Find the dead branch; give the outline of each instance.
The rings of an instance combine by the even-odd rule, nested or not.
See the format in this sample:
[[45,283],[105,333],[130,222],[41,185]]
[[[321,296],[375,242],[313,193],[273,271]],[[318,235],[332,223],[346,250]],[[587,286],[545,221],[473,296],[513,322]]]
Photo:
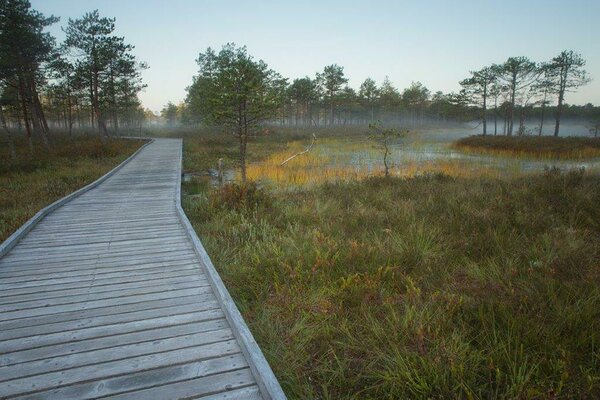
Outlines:
[[282,166],[288,162],[296,157],[306,153],[310,151],[314,145],[316,141],[316,136],[314,133],[312,134],[313,138],[310,144],[305,150],[294,155],[290,157],[281,163],[280,166]]

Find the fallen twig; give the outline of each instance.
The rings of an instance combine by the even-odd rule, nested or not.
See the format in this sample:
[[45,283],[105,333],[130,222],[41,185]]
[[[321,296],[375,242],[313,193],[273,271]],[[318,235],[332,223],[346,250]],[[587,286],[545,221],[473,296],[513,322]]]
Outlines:
[[288,162],[289,161],[300,155],[304,154],[310,151],[314,145],[316,141],[316,136],[314,133],[312,134],[313,138],[309,146],[305,150],[294,155],[290,157],[281,163],[280,166],[282,166]]

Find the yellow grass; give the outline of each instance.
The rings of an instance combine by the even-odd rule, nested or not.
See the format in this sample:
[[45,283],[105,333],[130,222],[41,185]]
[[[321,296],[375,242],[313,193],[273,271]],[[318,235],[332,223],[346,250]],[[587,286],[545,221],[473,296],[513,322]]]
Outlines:
[[482,154],[500,157],[506,157],[526,159],[557,160],[580,160],[600,157],[600,150],[596,148],[587,147],[565,152],[559,154],[555,152],[542,152],[534,153],[524,150],[500,149],[487,149],[475,146],[460,145],[453,147],[469,154]]
[[[248,180],[274,184],[278,186],[292,186],[318,184],[326,182],[339,181],[359,180],[372,176],[380,176],[384,175],[381,152],[374,148],[370,142],[360,142],[356,141],[342,142],[332,139],[325,139],[320,141],[315,149],[305,154],[300,155],[283,165],[280,164],[291,156],[302,151],[306,148],[306,143],[296,142],[289,143],[285,151],[276,152],[263,161],[250,164],[247,169]],[[499,176],[500,172],[494,169],[472,164],[461,160],[438,160],[423,162],[408,161],[399,166],[394,166],[389,170],[392,176],[411,177],[426,174],[442,173],[454,177]],[[365,163],[360,158],[353,166],[349,161],[353,152],[367,153],[368,158],[377,160],[376,164]]]
[[523,158],[528,159],[559,160],[582,159],[600,157],[600,138],[578,137],[521,136],[488,136],[479,135],[462,138],[453,143],[453,147],[460,150],[471,153],[480,153],[505,157]]

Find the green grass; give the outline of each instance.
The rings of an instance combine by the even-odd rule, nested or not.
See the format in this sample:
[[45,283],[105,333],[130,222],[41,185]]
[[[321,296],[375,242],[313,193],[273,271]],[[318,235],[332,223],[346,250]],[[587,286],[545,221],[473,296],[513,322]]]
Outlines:
[[[184,208],[290,399],[490,398],[495,399],[600,398],[600,177],[589,172],[548,170],[545,174],[508,179],[454,178],[439,174],[407,179],[379,178],[288,188],[231,185],[217,191],[202,176],[184,184]],[[105,173],[137,148],[140,142],[128,141],[100,144],[94,137],[76,139],[76,143],[57,142],[51,155],[37,149],[38,158],[30,159],[23,143],[19,144],[20,162],[11,163],[3,152],[0,176],[1,225],[4,238],[40,208]],[[228,168],[236,165],[237,145],[233,137],[213,133],[195,134],[184,134],[184,170],[202,174],[223,157]],[[277,130],[253,139],[248,148],[251,163],[286,148],[288,141],[309,139],[311,131]],[[320,136],[342,137],[342,132],[319,132]]]
[[[449,398],[595,398],[600,396],[600,196],[600,178],[590,173],[548,171],[544,174],[513,179],[451,178],[439,174],[410,179],[378,178],[284,190],[255,187],[212,190],[204,180],[184,184],[184,208],[290,399]],[[202,143],[196,138],[196,144],[187,143],[188,166],[209,165],[209,161],[235,151],[235,143],[224,139]],[[268,142],[250,145],[256,159],[268,153]]]
[[16,142],[18,157],[17,161],[12,161],[6,144],[0,150],[0,242],[4,240],[42,208],[95,180],[116,166],[143,144],[138,140],[113,139],[103,144],[96,136],[77,136],[70,140],[64,136],[53,136],[53,148],[48,152],[36,144],[34,156],[30,155],[25,140],[21,139]]
[[471,152],[483,153],[502,156],[525,157],[548,159],[582,159],[594,157],[600,157],[600,138],[570,137],[535,136],[489,136],[478,135],[462,138],[453,143],[454,148]]

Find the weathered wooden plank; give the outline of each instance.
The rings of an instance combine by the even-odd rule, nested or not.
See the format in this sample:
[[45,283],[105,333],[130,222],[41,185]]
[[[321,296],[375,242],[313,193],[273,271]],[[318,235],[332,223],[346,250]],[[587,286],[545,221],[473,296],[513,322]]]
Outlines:
[[[51,372],[33,376],[15,379],[3,382],[0,386],[0,397],[6,397],[24,393],[50,389],[99,378],[116,376],[148,369],[191,361],[214,358],[235,354],[241,352],[235,340],[184,348],[165,352],[139,356],[126,359],[97,364],[88,365],[71,369]],[[245,381],[251,381],[251,377],[244,376]],[[160,397],[146,397],[148,398],[162,398]]]
[[[138,249],[133,249],[128,252],[127,249],[121,249],[114,251],[94,252],[63,254],[56,254],[48,256],[47,262],[61,263],[63,261],[98,260],[101,255],[103,260],[119,259],[124,257],[131,258],[130,256],[147,256],[151,254],[158,256],[163,256],[167,253],[172,254],[190,250],[192,248],[186,243],[182,242],[175,245],[171,245],[165,248],[161,247],[147,248],[143,247]],[[15,266],[20,264],[22,265],[33,264],[44,265],[43,252],[34,255],[14,257],[10,259],[5,260],[6,263],[10,263]],[[1,268],[3,263],[0,263]]]
[[[99,337],[150,329],[158,327],[177,325],[223,318],[222,310],[216,308],[212,308],[207,310],[182,314],[169,315],[168,316],[135,320],[128,322],[115,323],[108,325],[103,325],[91,327],[80,327],[70,331],[61,331],[57,332],[11,339],[0,342],[0,353],[5,353],[70,342]],[[215,302],[210,305],[214,307]]]
[[205,395],[211,395],[249,386],[254,385],[254,379],[249,369],[245,368],[240,370],[228,372],[160,386],[154,387],[148,389],[125,393],[109,397],[114,400],[137,399],[143,398],[148,399],[181,399],[200,398]]
[[163,232],[177,232],[182,231],[180,226],[176,224],[160,224],[154,225],[146,224],[135,227],[124,227],[116,226],[103,228],[99,227],[95,229],[90,228],[79,230],[58,230],[54,229],[43,232],[38,231],[35,235],[28,236],[21,241],[21,244],[27,244],[52,242],[61,239],[75,239],[80,237],[83,232],[89,237],[101,236],[113,234],[114,235],[133,235],[145,232],[155,234]]
[[[127,216],[137,215],[138,216],[142,216],[146,210],[148,215],[159,213],[169,214],[172,210],[173,204],[165,204],[164,200],[162,204],[158,203],[148,203],[135,201],[137,202],[129,204],[118,203],[117,199],[116,204],[90,205],[75,203],[67,209],[61,214],[53,215],[48,217],[48,220],[60,220],[60,217],[73,216],[82,216],[82,219],[101,216],[106,214],[107,211],[114,215]],[[139,208],[143,206],[143,210]]]
[[[117,224],[119,223],[118,215],[109,218],[105,214],[103,219],[101,212],[96,215],[92,214],[85,217],[81,214],[76,214],[72,215],[66,214],[51,220],[50,219],[46,222],[61,225],[69,225],[76,217],[77,223],[81,224],[86,223],[95,224],[93,223],[101,222],[110,221]],[[120,217],[126,217],[132,220],[142,220],[166,218],[170,218],[173,213],[166,211],[165,212],[147,213],[142,213],[142,212],[123,215]]]
[[172,204],[166,204],[163,200],[142,201],[137,198],[135,202],[130,204],[118,202],[118,197],[115,198],[113,202],[82,202],[72,203],[67,210],[68,213],[86,212],[90,211],[97,212],[109,210],[110,211],[116,210],[122,213],[133,211],[139,211],[140,206],[144,207],[145,210],[171,210],[173,206]]
[[108,349],[129,344],[145,342],[187,335],[196,333],[207,332],[229,329],[227,322],[224,319],[220,320],[211,320],[203,322],[177,325],[171,325],[164,327],[109,336],[59,344],[8,353],[5,354],[0,357],[0,366],[4,366],[51,358],[54,359],[60,356],[70,355],[102,349]]
[[42,253],[51,258],[59,257],[60,258],[74,254],[79,256],[83,252],[90,254],[100,254],[106,252],[115,253],[130,250],[147,250],[155,246],[162,246],[172,248],[190,248],[183,235],[177,235],[166,238],[140,239],[136,240],[113,241],[97,243],[89,243],[72,245],[47,247],[25,248],[16,247],[7,259],[15,260],[30,259],[40,257],[35,253]]
[[[121,217],[132,221],[152,219],[164,219],[166,218],[171,219],[172,213],[168,211],[163,212],[143,213],[144,212],[126,213],[119,215],[106,215],[106,213],[102,219],[102,214],[98,213],[97,215],[91,214],[83,215],[85,214],[72,214],[67,212],[63,213],[57,213],[53,216],[48,218],[47,222],[58,225],[70,225],[74,223],[79,224],[110,221],[117,224],[121,221]],[[78,219],[74,219],[75,215]]]
[[126,278],[145,275],[149,276],[169,270],[198,270],[197,266],[193,263],[185,264],[182,263],[180,266],[167,268],[161,265],[149,265],[148,267],[136,265],[125,268],[113,268],[99,269],[96,274],[87,270],[80,273],[66,271],[50,275],[41,276],[38,280],[27,277],[6,278],[5,281],[12,280],[0,285],[0,291],[4,290],[22,288],[31,288],[43,286],[80,282],[81,283],[89,281],[114,278]]
[[43,307],[50,307],[62,305],[80,304],[91,300],[96,301],[107,299],[121,298],[142,295],[148,295],[154,293],[162,293],[168,291],[206,287],[210,287],[207,281],[194,280],[193,278],[178,278],[180,279],[163,280],[152,285],[143,286],[133,285],[133,287],[118,288],[111,290],[98,291],[80,290],[80,293],[60,296],[43,296],[33,299],[11,298],[8,301],[0,302],[0,313],[5,313],[20,310],[25,310]]
[[18,319],[0,323],[0,341],[6,340],[88,328],[169,316],[205,311],[219,308],[218,303],[209,296],[202,298],[195,296],[185,296],[124,305],[105,307],[65,313],[45,315],[36,317]]
[[91,190],[99,186],[111,177],[115,175],[139,155],[145,147],[149,145],[152,142],[147,142],[133,154],[118,166],[90,184],[56,201],[38,212],[0,245],[0,257],[5,255],[18,243],[20,239],[28,234],[43,218],[64,205]]
[[[116,343],[113,347],[97,349],[66,355],[56,355],[49,359],[24,362],[17,365],[0,366],[0,382],[20,378],[89,365],[130,358],[150,354],[158,353],[195,346],[223,342],[233,339],[233,334],[229,328],[204,332],[199,332],[183,335],[178,335],[165,338],[151,339],[149,334],[148,339],[129,344]],[[10,354],[5,357],[10,358]]]
[[24,299],[20,299],[21,301],[10,302],[8,301],[0,305],[0,312],[5,313],[16,311],[20,311],[33,310],[39,308],[48,308],[51,310],[59,310],[61,306],[68,306],[73,305],[88,308],[98,303],[89,303],[105,300],[123,301],[124,304],[135,302],[134,300],[143,296],[150,296],[154,294],[160,293],[161,299],[163,293],[170,292],[176,292],[193,289],[197,289],[202,292],[210,293],[210,290],[204,289],[211,286],[202,281],[192,281],[189,279],[180,279],[176,281],[162,284],[158,282],[153,285],[142,286],[134,289],[129,288],[95,292],[64,296],[56,296],[44,298]]
[[258,400],[262,399],[258,386],[248,386],[240,389],[236,389],[232,390],[228,389],[228,391],[224,392],[217,393],[212,395],[197,397],[196,398],[203,400]]
[[223,303],[222,287],[215,286],[214,272],[207,273],[200,260],[203,256],[182,219],[180,192],[181,140],[158,140],[103,183],[55,209],[18,237],[23,240],[0,260],[0,397],[77,399],[97,397],[156,398],[282,398],[260,379],[255,379],[265,368],[255,366],[256,354],[248,351],[248,332],[239,333],[240,322],[231,316],[231,306]]
[[19,246],[22,249],[33,249],[41,247],[50,248],[56,247],[77,246],[85,244],[101,244],[139,240],[146,239],[166,239],[170,237],[183,234],[182,230],[178,227],[174,228],[155,230],[140,230],[136,232],[126,231],[121,233],[109,232],[97,233],[89,232],[84,235],[80,234],[67,236],[65,235],[51,237],[47,234],[45,238],[38,240],[23,240]]
[[[160,268],[158,272],[161,273],[176,272],[185,269],[191,269],[196,270],[199,268],[193,268],[196,264],[192,258],[187,257],[166,262],[150,263],[142,263],[127,265],[118,264],[108,265],[87,265],[80,267],[75,266],[46,268],[42,269],[37,274],[35,270],[13,271],[4,274],[0,274],[0,280],[3,278],[24,278],[24,280],[33,280],[37,278],[43,279],[50,277],[55,277],[59,273],[71,273],[74,275],[81,276],[83,281],[87,280],[85,276],[95,278],[96,281],[104,278],[98,274],[130,270],[134,271],[152,268]],[[0,297],[7,296],[13,293],[8,289],[0,293]],[[75,285],[72,287],[85,286],[89,285],[82,283],[81,285]],[[71,288],[68,286],[63,286],[59,289],[66,288]],[[51,286],[48,290],[54,290]],[[98,285],[95,281],[94,285]]]
[[58,297],[76,294],[103,292],[127,288],[143,287],[156,285],[159,281],[164,280],[167,282],[173,279],[186,277],[191,280],[196,280],[202,282],[206,281],[205,277],[197,273],[195,266],[191,263],[191,268],[182,270],[174,269],[168,269],[155,274],[138,276],[130,276],[125,278],[102,280],[95,279],[92,274],[92,279],[68,284],[64,284],[37,286],[31,289],[26,288],[18,289],[10,289],[0,293],[0,304],[37,299]]
[[119,228],[136,227],[148,225],[153,226],[158,226],[162,223],[169,224],[175,224],[179,221],[171,216],[167,218],[156,218],[151,220],[151,221],[146,218],[136,218],[134,221],[125,217],[116,222],[111,219],[106,220],[92,224],[79,222],[75,219],[69,223],[59,224],[42,224],[36,227],[31,233],[37,234],[37,232],[43,233],[46,231],[84,231],[89,228],[92,229],[109,229],[114,227]]
[[134,219],[131,219],[124,215],[123,218],[117,221],[111,218],[108,218],[104,220],[93,223],[88,223],[90,222],[83,223],[76,220],[72,220],[69,222],[48,224],[48,226],[43,224],[35,228],[31,233],[34,235],[39,227],[40,231],[43,229],[64,230],[84,230],[88,227],[94,229],[117,227],[138,226],[148,224],[154,226],[158,225],[162,223],[170,224],[178,222],[172,216],[160,218],[155,218],[151,219],[139,217]]
[[200,295],[210,293],[210,288],[203,287],[195,288],[176,289],[163,292],[129,296],[99,300],[94,300],[77,303],[37,308],[13,311],[0,314],[0,321],[37,316],[41,315],[66,312],[86,309],[103,307],[140,302],[150,300],[155,300],[188,295]]
[[[188,380],[247,367],[247,364],[242,354],[237,354],[200,361],[192,361],[182,364],[176,364],[149,370],[67,386],[48,391],[35,393],[24,397],[17,397],[17,399],[47,399],[78,400],[109,396],[142,389],[153,386]],[[225,399],[234,399],[237,397],[225,397]],[[256,399],[249,396],[248,400]],[[239,399],[246,399],[244,396]],[[231,393],[236,393],[232,389]],[[243,395],[244,391],[239,393]]]
[[195,259],[195,255],[193,251],[182,251],[175,254],[171,252],[163,253],[155,253],[149,252],[139,255],[132,254],[129,256],[104,257],[100,259],[97,258],[88,260],[59,260],[52,262],[43,262],[43,260],[25,263],[20,265],[12,265],[0,266],[0,280],[2,275],[17,271],[32,271],[63,267],[74,268],[72,267],[80,268],[90,266],[94,267],[111,266],[124,266],[141,265],[147,263],[151,264],[176,261],[182,258],[191,258]]

